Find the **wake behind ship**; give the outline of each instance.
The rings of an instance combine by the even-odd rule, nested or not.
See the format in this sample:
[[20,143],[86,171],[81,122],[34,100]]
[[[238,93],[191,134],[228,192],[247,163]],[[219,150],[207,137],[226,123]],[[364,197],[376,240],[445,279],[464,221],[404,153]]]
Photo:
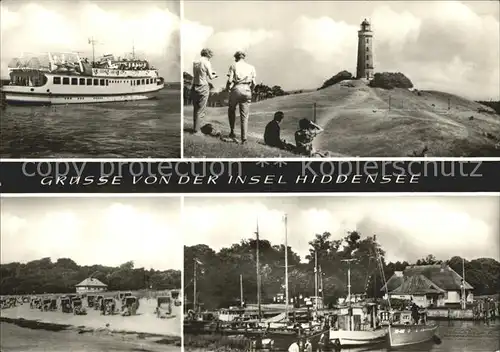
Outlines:
[[159,76],[158,70],[151,66],[147,60],[127,59],[116,58],[112,55],[105,55],[98,61],[90,62],[86,59],[81,59],[77,53],[48,53],[36,56],[29,56],[25,59],[13,59],[9,65],[10,83],[2,87],[2,96],[8,104],[30,104],[39,105],[117,102],[141,100],[155,98],[157,92],[164,88],[164,79]]

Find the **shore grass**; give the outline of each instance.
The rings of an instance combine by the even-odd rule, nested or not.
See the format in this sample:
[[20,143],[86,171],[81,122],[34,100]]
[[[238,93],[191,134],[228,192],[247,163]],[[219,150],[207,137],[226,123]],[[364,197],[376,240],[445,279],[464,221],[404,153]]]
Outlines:
[[[263,142],[263,133],[266,125],[273,117],[274,112],[281,110],[286,114],[281,126],[282,137],[293,144],[299,120],[305,118],[317,121],[326,131],[315,140],[315,148],[334,157],[397,157],[416,156],[427,148],[426,157],[462,157],[500,156],[500,116],[492,109],[473,101],[449,94],[435,91],[411,91],[404,89],[385,90],[377,88],[372,88],[359,81],[354,81],[352,87],[346,87],[339,84],[319,91],[309,92],[270,99],[251,104],[250,111],[248,145],[241,145],[224,142],[216,138],[207,136],[195,136],[186,131],[192,128],[192,107],[188,106],[184,107],[184,157],[224,157],[228,158],[299,157],[294,154],[265,146]],[[224,134],[229,133],[227,117],[227,108],[223,107],[209,108],[202,124],[210,123]]]

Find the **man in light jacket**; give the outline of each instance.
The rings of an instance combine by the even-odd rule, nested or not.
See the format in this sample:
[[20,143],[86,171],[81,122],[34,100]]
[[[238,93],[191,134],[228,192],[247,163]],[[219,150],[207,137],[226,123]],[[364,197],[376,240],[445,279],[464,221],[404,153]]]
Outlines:
[[256,72],[254,67],[245,61],[246,55],[243,51],[238,51],[234,54],[235,62],[229,67],[228,79],[226,89],[230,91],[229,98],[228,116],[230,128],[230,133],[229,137],[235,139],[236,137],[235,133],[236,107],[239,107],[240,118],[241,122],[241,143],[244,144],[247,140],[247,136],[249,113],[250,104],[252,99],[252,92],[255,86]]
[[204,118],[210,93],[210,86],[209,81],[218,77],[212,68],[210,60],[213,56],[213,52],[209,49],[205,48],[201,52],[199,60],[193,62],[193,83],[191,91],[191,95],[193,107],[193,133],[199,134],[200,123],[200,119]]

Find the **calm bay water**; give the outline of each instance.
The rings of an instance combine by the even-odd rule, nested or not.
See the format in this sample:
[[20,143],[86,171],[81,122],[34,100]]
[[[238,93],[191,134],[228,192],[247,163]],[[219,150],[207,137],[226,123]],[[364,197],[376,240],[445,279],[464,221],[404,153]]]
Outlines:
[[51,106],[7,106],[1,111],[0,126],[0,157],[5,158],[74,158],[78,157],[97,158],[125,158],[171,158],[180,157],[181,140],[180,89],[166,88],[159,92],[158,99],[132,102]]
[[[488,323],[480,322],[458,321],[445,321],[436,322],[439,324],[438,335],[441,340],[439,344],[432,342],[411,346],[403,347],[399,349],[391,349],[391,352],[397,351],[420,352],[494,352],[500,350],[500,321],[496,320]],[[370,348],[342,349],[342,352],[360,352],[364,351],[377,352],[388,352],[389,350],[384,347],[372,347]],[[281,351],[286,351],[286,348]]]

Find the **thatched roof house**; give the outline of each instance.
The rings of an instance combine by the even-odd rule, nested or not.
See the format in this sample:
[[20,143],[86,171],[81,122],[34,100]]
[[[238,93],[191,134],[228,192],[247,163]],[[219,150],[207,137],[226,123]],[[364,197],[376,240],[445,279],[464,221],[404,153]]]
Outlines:
[[459,303],[462,298],[462,284],[465,291],[467,301],[473,300],[471,290],[474,288],[468,283],[456,272],[452,268],[445,264],[436,264],[434,265],[413,265],[408,267],[402,272],[395,272],[394,274],[381,289],[382,292],[388,292],[389,296],[403,298],[422,296],[426,297],[425,303],[435,304],[439,306],[451,303]]

